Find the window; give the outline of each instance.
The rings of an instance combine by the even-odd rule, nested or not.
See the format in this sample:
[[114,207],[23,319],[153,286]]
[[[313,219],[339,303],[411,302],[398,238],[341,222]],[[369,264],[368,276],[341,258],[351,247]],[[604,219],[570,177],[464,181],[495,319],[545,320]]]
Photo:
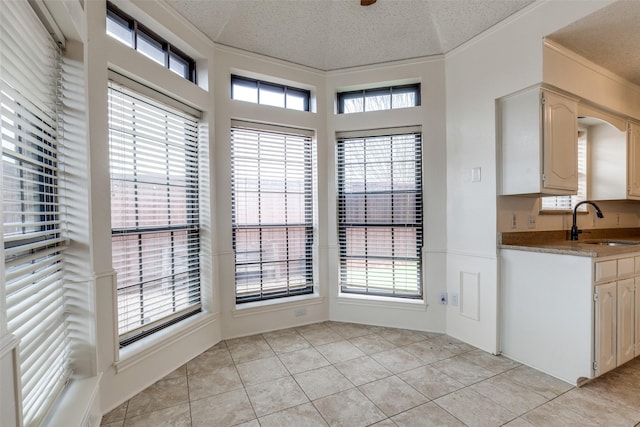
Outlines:
[[296,110],[303,111],[310,111],[310,91],[249,78],[231,75],[231,99],[238,100]]
[[112,258],[117,277],[118,326],[122,347],[159,329],[200,311],[200,263],[198,184],[198,118],[132,90],[111,80],[108,89],[109,111],[109,136],[111,185]]
[[338,93],[338,113],[343,114],[394,109],[413,107],[420,105],[420,84],[410,84],[412,85],[395,86],[344,92]]
[[56,44],[27,2],[5,2],[0,9],[0,88],[2,156],[2,202],[4,221],[3,233],[5,272],[3,283],[6,300],[8,330],[18,339],[23,422],[27,426],[39,425],[43,420],[63,389],[71,373],[68,361],[69,346],[65,307],[63,250],[64,240],[59,204],[57,108],[58,98],[57,88],[60,83],[60,54]]
[[[541,197],[541,211],[564,213],[571,210],[580,202],[587,199],[587,132],[583,130],[578,132],[578,190],[576,195]],[[584,205],[578,208],[579,211],[587,211]]]
[[169,69],[184,78],[195,83],[196,77],[195,61],[161,38],[146,28],[137,21],[126,14],[110,3],[107,3],[107,17],[106,28],[107,34],[128,46],[133,48],[162,66]]
[[421,134],[417,132],[399,134],[362,136],[339,136],[337,148],[338,176],[338,226],[340,253],[340,284],[342,292],[396,297],[417,298],[422,297],[421,264],[421,253],[423,238],[423,224]]
[[311,134],[303,131],[255,129],[236,122],[231,131],[232,167],[232,181],[233,185],[232,202],[233,241],[235,256],[236,299],[238,303],[313,293],[314,192],[313,187],[314,161]]

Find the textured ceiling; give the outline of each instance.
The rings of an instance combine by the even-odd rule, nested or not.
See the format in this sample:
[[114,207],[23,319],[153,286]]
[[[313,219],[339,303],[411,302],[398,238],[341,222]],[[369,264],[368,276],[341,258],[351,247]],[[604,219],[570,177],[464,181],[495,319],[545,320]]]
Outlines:
[[640,0],[620,0],[546,37],[592,61],[635,84],[640,86]]
[[499,22],[534,1],[532,0],[379,0],[371,6],[360,6],[360,0],[165,0],[176,10],[212,40],[217,43],[323,70],[331,70],[446,53]]

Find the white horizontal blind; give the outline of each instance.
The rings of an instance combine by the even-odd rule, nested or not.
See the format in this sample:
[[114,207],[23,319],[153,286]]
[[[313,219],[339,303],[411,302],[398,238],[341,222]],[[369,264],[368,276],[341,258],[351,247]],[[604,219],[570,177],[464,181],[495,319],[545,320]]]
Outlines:
[[233,193],[232,191],[233,239],[235,255],[236,299],[237,303],[303,294],[313,292],[313,168],[313,158],[312,139],[307,135],[277,132],[270,130],[233,127],[231,131]]
[[111,81],[108,90],[111,193],[112,256],[117,276],[118,323],[121,345],[125,345],[179,319],[200,311],[200,257],[198,186],[198,119]]
[[[549,196],[541,198],[541,210],[546,211],[570,211],[580,202],[587,199],[587,139],[586,132],[580,132],[578,140],[578,190],[576,195],[560,196]],[[577,210],[586,210],[586,206],[581,206]]]
[[21,373],[23,421],[26,426],[38,425],[44,418],[64,387],[71,373],[66,360],[69,348],[65,315],[65,297],[63,289],[63,243],[58,194],[58,152],[57,117],[58,85],[60,81],[60,54],[57,46],[27,2],[3,2],[0,11],[0,70],[2,161],[2,198],[4,221],[3,233],[5,266],[4,284],[6,295],[8,328],[19,340],[19,356]]
[[340,282],[342,292],[413,298],[422,296],[421,255],[423,236],[422,160],[421,147],[421,133],[410,133],[360,137],[339,138],[337,149],[338,175],[338,218],[340,254]]

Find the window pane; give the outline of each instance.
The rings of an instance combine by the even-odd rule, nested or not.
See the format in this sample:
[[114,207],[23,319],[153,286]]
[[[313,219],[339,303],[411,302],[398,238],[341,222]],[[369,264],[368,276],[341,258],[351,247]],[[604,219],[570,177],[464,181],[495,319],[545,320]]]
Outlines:
[[125,44],[130,47],[132,47],[132,31],[129,25],[128,21],[125,20],[112,12],[108,12],[107,19],[107,34]]
[[187,79],[190,79],[189,72],[189,65],[187,61],[178,56],[174,54],[169,54],[169,69],[179,75]]
[[199,243],[197,123],[195,118],[166,105],[159,106],[158,102],[110,81],[109,86],[109,128],[111,191],[112,255],[114,268],[117,273],[118,324],[121,345],[126,345],[145,335],[149,329],[164,327],[177,318],[200,311],[200,290]]
[[365,91],[365,111],[373,111],[386,110],[391,109],[391,97],[389,88],[384,90],[371,90]]
[[343,139],[338,142],[338,211],[340,258],[340,283],[343,292],[360,293],[417,298],[422,295],[421,273],[422,220],[421,151],[419,134],[408,134],[363,138]]
[[293,89],[287,88],[286,93],[286,108],[301,111],[309,111],[309,93],[305,91],[298,91]]
[[232,99],[250,102],[254,103],[258,103],[258,95],[257,82],[238,78],[234,78],[232,81]]
[[392,88],[392,107],[393,109],[413,107],[418,105],[418,95],[416,87],[402,87],[398,88]]
[[256,130],[233,128],[231,133],[232,145],[232,170],[233,190],[232,195],[233,235],[236,269],[236,299],[238,303],[313,292],[313,264],[312,260],[313,228],[313,166],[311,139],[307,137]]
[[137,34],[137,50],[146,56],[158,63],[164,66],[165,64],[165,53],[163,49],[162,43],[143,33],[139,31]]
[[259,103],[263,105],[269,105],[284,108],[285,104],[284,87],[274,86],[261,82],[259,86]]
[[346,114],[351,113],[364,112],[364,96],[362,92],[357,93],[342,94],[340,98],[341,99],[342,113]]
[[[0,368],[1,398],[0,423],[13,426],[12,416],[16,416],[20,425],[37,426],[46,424],[45,420],[71,378],[74,358],[69,355],[84,337],[77,336],[75,327],[70,325],[77,314],[73,291],[65,274],[65,225],[59,203],[59,171],[65,166],[58,159],[58,127],[63,100],[59,91],[62,85],[60,49],[27,1],[7,1],[0,4],[0,135],[2,151],[2,188],[3,250],[4,264],[1,287],[3,362]],[[13,355],[5,352],[5,335],[19,343]],[[9,363],[4,364],[6,353]],[[5,408],[10,415],[6,417]]]
[[134,48],[142,54],[148,57],[159,64],[186,79],[195,83],[195,61],[185,55],[177,52],[179,50],[173,50],[171,44],[154,34],[151,30],[147,31],[138,21],[126,14],[111,3],[107,1],[106,33],[127,45]]
[[356,112],[385,110],[411,107],[420,105],[420,84],[414,84],[403,86],[393,86],[347,92],[342,92],[338,94],[338,113],[345,114]]

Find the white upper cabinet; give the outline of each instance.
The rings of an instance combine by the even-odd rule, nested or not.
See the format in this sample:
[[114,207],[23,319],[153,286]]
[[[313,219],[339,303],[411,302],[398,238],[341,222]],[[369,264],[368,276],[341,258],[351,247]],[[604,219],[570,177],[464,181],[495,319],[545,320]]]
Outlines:
[[501,166],[501,195],[529,194],[534,195],[568,195],[577,193],[578,185],[578,164],[577,101],[571,98],[543,87],[535,86],[499,99],[497,104],[499,121],[498,129],[499,151]]

